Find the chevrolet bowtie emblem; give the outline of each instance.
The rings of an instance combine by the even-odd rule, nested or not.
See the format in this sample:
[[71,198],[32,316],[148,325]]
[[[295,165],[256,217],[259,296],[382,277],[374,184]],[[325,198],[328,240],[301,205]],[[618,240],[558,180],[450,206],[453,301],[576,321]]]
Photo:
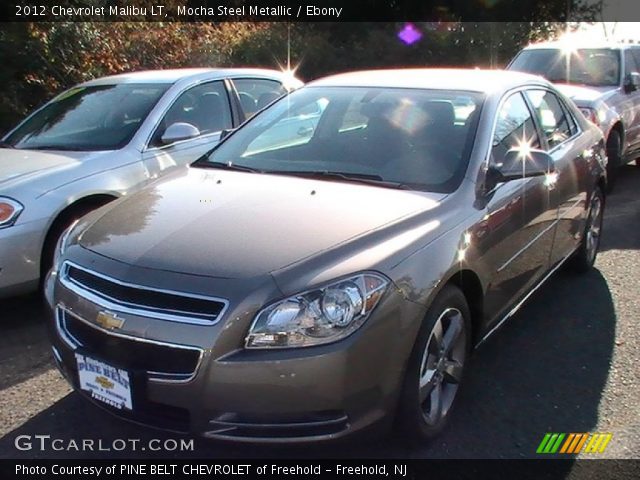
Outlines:
[[99,384],[101,386],[106,389],[113,389],[114,385],[115,384],[106,378],[106,377],[102,376],[98,376],[95,378],[95,382]]
[[119,319],[115,313],[108,312],[106,311],[102,311],[97,314],[96,323],[105,329],[110,330],[114,330],[122,328],[124,324],[124,320],[120,318]]

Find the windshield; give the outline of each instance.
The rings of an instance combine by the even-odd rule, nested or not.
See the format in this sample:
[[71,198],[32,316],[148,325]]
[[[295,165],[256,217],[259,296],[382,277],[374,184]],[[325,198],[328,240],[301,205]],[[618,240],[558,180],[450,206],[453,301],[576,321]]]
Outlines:
[[592,86],[619,86],[620,72],[620,57],[617,50],[602,48],[600,49],[579,49],[568,51],[557,49],[538,49],[524,50],[517,56],[509,67],[509,69],[543,76],[552,82],[563,83],[569,83]]
[[24,122],[3,141],[7,144],[22,149],[89,150],[112,150],[121,148],[128,143],[150,111],[170,85],[158,84],[117,84],[74,88],[61,94]]
[[475,133],[483,95],[467,92],[412,89],[346,87],[308,87],[297,91],[279,101],[252,119],[195,166],[249,170],[272,173],[325,178],[329,180],[368,182],[382,186],[441,192],[450,192],[456,189],[465,172]]

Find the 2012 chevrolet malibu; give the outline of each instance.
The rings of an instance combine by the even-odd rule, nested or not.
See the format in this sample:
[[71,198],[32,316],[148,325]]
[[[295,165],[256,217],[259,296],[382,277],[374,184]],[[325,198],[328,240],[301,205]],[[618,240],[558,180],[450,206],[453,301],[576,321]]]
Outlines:
[[132,194],[157,178],[177,168],[184,168],[218,143],[223,130],[236,126],[284,93],[301,85],[300,81],[283,72],[255,69],[178,69],[127,73],[88,81],[63,92],[27,118],[3,138],[0,144],[0,298],[35,289],[51,266],[54,248],[62,232],[77,219],[90,211],[115,199]]
[[141,423],[218,439],[269,442],[325,440],[390,426],[392,418],[409,434],[419,439],[437,435],[449,417],[472,350],[509,318],[540,284],[565,262],[584,272],[592,266],[598,250],[604,205],[605,149],[602,133],[545,79],[515,72],[450,70],[403,70],[348,73],[314,81],[262,111],[186,170],[162,179],[139,193],[89,214],[62,236],[46,288],[52,310],[51,337],[59,368],[78,392],[112,412]]

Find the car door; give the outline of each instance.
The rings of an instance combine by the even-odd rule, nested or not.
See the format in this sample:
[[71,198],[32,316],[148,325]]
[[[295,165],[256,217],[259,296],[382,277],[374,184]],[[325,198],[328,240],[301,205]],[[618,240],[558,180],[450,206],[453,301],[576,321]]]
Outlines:
[[255,77],[256,78],[235,78],[231,79],[240,109],[244,120],[251,118],[257,112],[288,92],[281,82],[271,79]]
[[[184,166],[194,161],[216,145],[220,141],[221,130],[233,128],[233,123],[229,92],[225,82],[221,80],[217,80],[198,84],[178,94],[175,100],[163,115],[154,130],[143,153],[143,161],[151,179],[155,178],[169,169]],[[168,141],[164,136],[169,128],[178,124],[186,124],[196,134],[189,138]]]
[[[548,188],[545,183],[545,177],[522,178],[498,184],[488,197],[483,225],[483,244],[488,246],[484,256],[491,272],[491,278],[488,285],[485,305],[488,318],[497,321],[506,308],[523,295],[548,270],[548,260],[552,245],[556,213],[551,204]],[[504,99],[498,111],[489,163],[499,168],[508,150],[515,148],[540,148],[542,144],[532,113],[521,91],[517,91]]]
[[580,237],[585,207],[587,187],[583,179],[589,178],[587,160],[583,157],[585,149],[580,140],[580,131],[576,120],[561,99],[554,93],[549,90],[541,88],[527,90],[526,96],[535,114],[537,122],[542,133],[543,147],[551,156],[554,162],[555,172],[546,179],[552,208],[556,211],[558,223],[550,257],[551,266],[561,260],[574,250]]
[[[634,89],[625,93],[627,100],[629,113],[626,117],[626,137],[627,151],[636,151],[640,149],[640,90]],[[625,50],[624,57],[625,69],[624,67],[625,80],[632,74],[640,73],[640,48],[635,47]]]

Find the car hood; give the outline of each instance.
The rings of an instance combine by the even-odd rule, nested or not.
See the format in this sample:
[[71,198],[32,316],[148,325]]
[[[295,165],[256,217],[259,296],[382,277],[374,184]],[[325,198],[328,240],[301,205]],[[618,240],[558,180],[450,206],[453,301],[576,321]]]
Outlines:
[[565,95],[572,99],[577,104],[580,106],[589,106],[599,100],[603,100],[614,94],[617,89],[616,87],[595,87],[566,84],[556,84],[556,87]]
[[67,169],[75,168],[88,158],[97,154],[96,152],[61,152],[28,150],[18,149],[6,149],[0,149],[0,187],[11,186],[24,181],[52,173]]
[[129,198],[118,201],[79,235],[77,242],[83,247],[108,258],[139,267],[223,278],[247,278],[269,273],[373,231],[415,213],[435,208],[446,195],[440,194],[404,191],[351,183],[316,180],[284,176],[189,168],[171,175]]

